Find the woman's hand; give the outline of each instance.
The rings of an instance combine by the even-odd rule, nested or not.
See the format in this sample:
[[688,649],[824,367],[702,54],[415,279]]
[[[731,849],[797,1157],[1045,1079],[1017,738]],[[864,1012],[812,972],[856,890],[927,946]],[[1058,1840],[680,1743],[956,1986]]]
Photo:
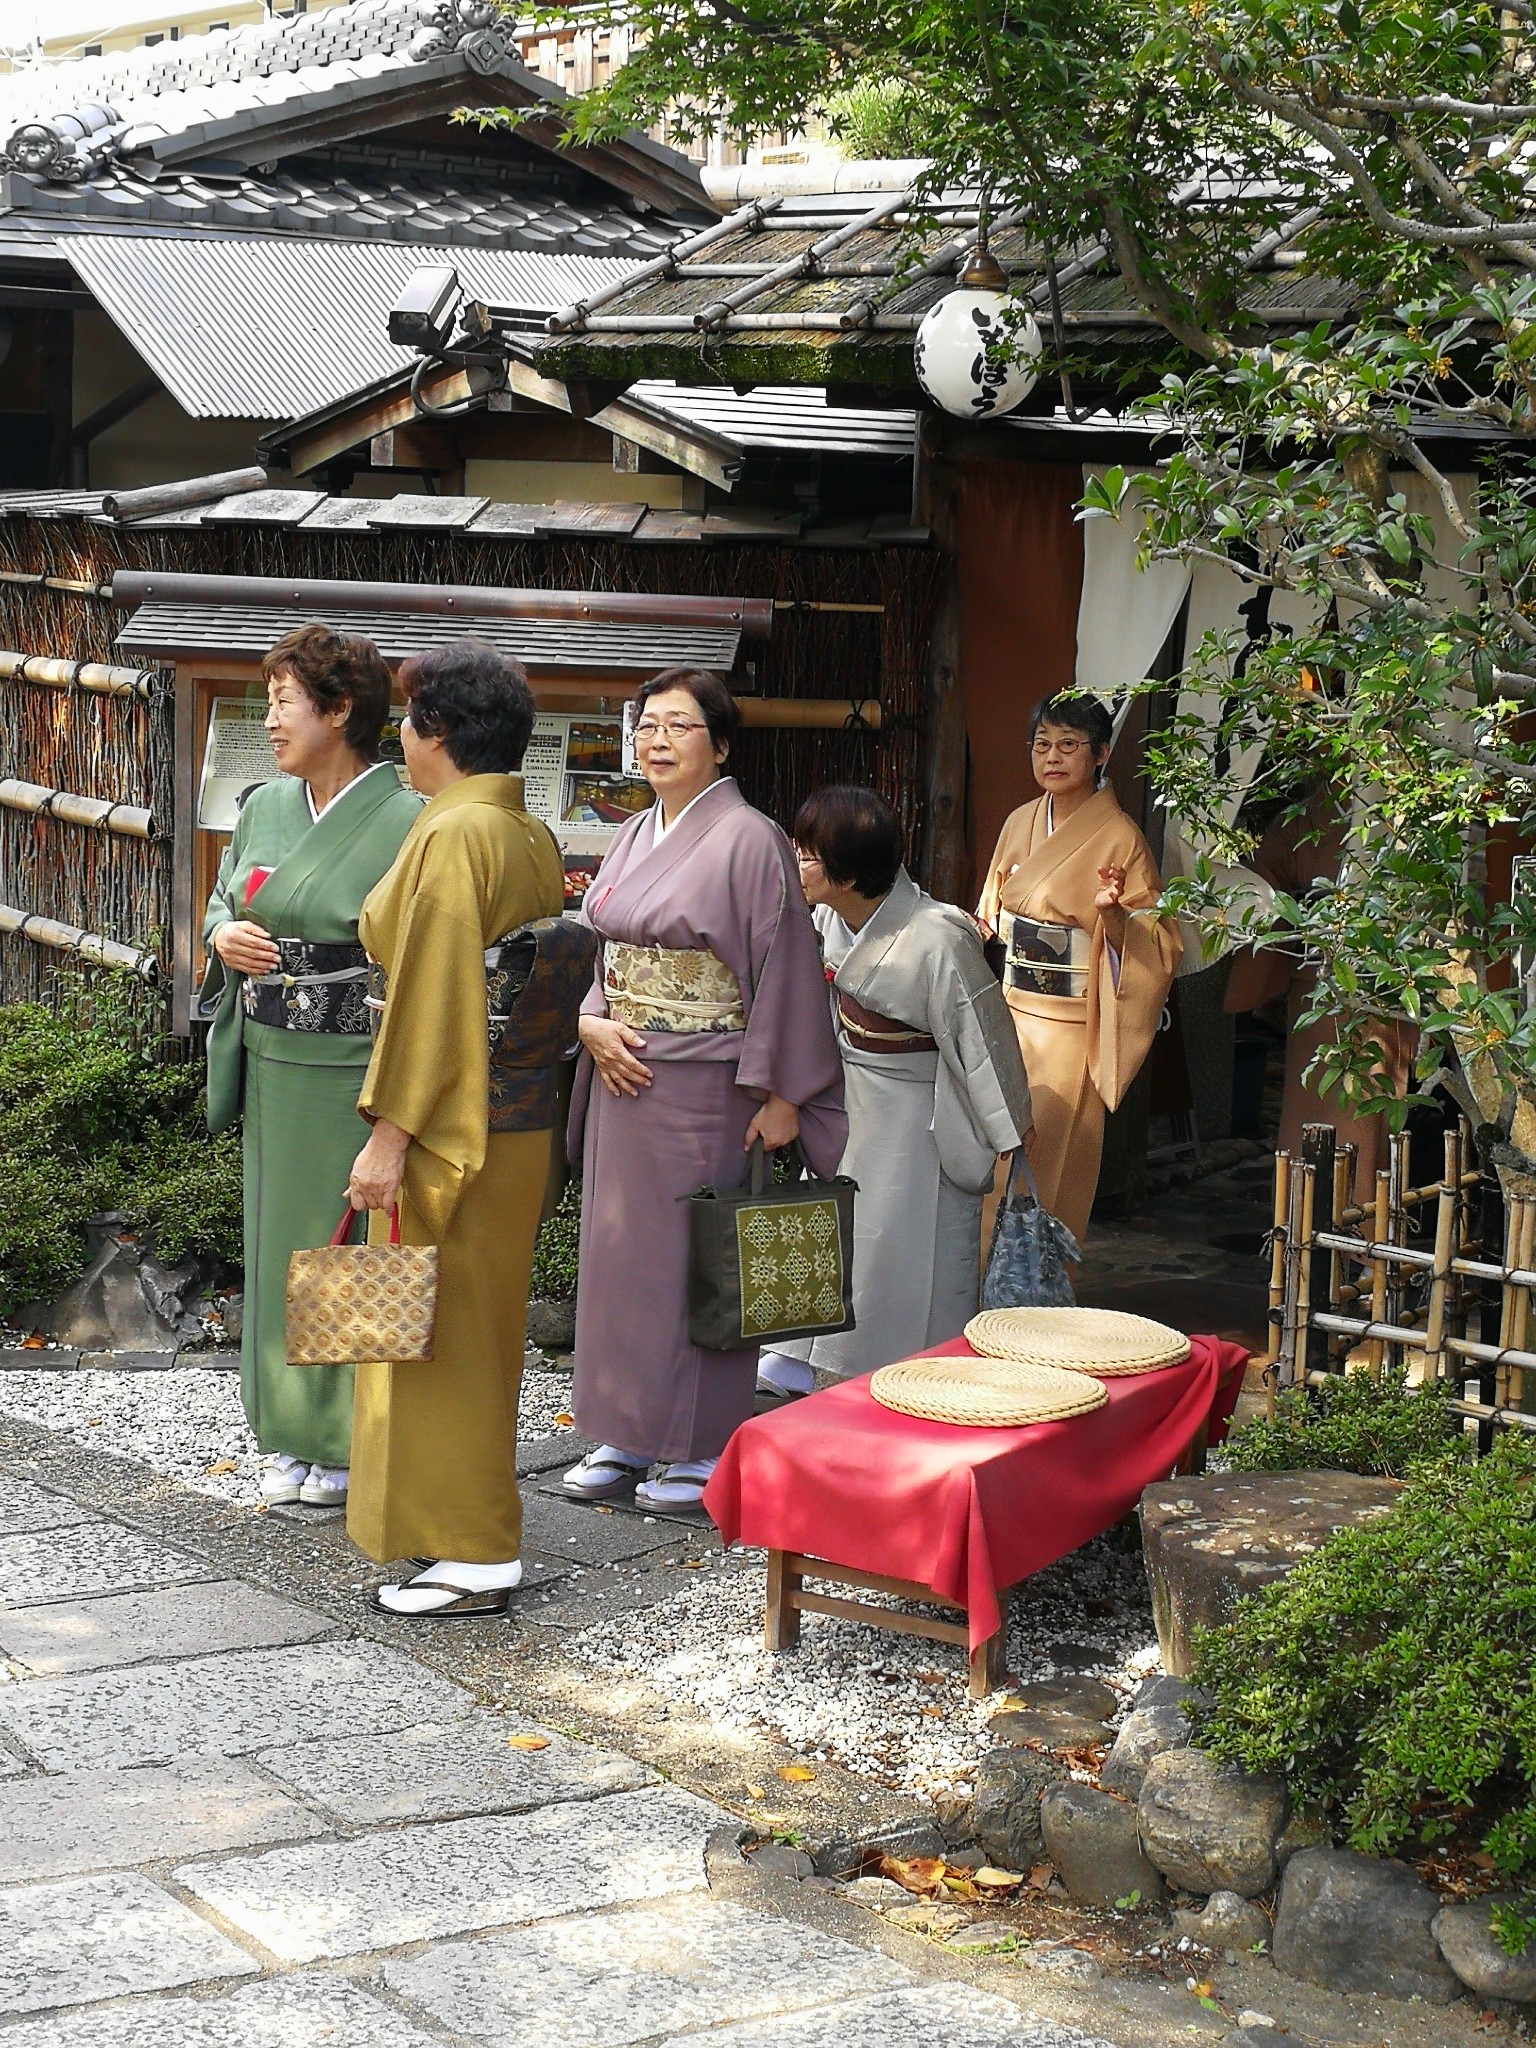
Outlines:
[[275,970],[280,960],[279,949],[270,936],[262,927],[249,920],[233,920],[218,926],[212,937],[212,947],[222,964],[230,970],[249,975],[260,975]]
[[1101,915],[1109,912],[1122,911],[1122,898],[1126,880],[1126,870],[1122,867],[1111,864],[1098,868],[1097,873],[1099,887],[1095,897],[1095,905]]
[[749,1124],[744,1141],[744,1149],[750,1151],[755,1141],[761,1140],[767,1150],[775,1150],[791,1143],[799,1137],[800,1125],[797,1107],[782,1097],[770,1094]]
[[375,1122],[371,1135],[354,1162],[346,1191],[353,1210],[390,1211],[396,1206],[403,1181],[406,1157],[412,1138],[410,1133],[381,1117]]
[[996,939],[997,933],[993,925],[979,912],[965,913],[969,918],[983,944],[989,944]]
[[581,1044],[591,1055],[604,1086],[611,1095],[633,1097],[652,1082],[652,1073],[636,1055],[647,1043],[644,1036],[612,1018],[586,1015],[580,1019],[578,1033]]

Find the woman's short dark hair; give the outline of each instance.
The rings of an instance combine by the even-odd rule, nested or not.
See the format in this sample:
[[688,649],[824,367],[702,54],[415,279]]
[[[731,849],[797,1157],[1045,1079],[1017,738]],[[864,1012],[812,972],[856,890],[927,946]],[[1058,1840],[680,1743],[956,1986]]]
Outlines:
[[792,835],[797,846],[818,860],[828,880],[836,886],[850,886],[867,898],[881,898],[890,892],[903,859],[903,831],[894,807],[872,790],[850,786],[832,786],[814,792],[801,806],[795,817]]
[[637,693],[636,714],[637,720],[651,698],[666,691],[681,689],[693,697],[707,726],[712,745],[730,747],[741,727],[740,713],[734,697],[721,678],[714,672],[683,665],[665,669],[645,683]]
[[1043,724],[1052,724],[1084,735],[1094,749],[1112,746],[1113,726],[1109,711],[1097,697],[1086,693],[1064,691],[1047,697],[1037,704],[1031,717],[1030,736],[1032,742]]
[[515,772],[521,767],[536,715],[534,699],[522,663],[480,639],[464,638],[408,658],[400,668],[400,683],[409,703],[412,727],[421,738],[441,738],[450,761],[464,774]]
[[314,620],[287,633],[263,656],[260,670],[264,684],[281,675],[291,676],[321,715],[349,706],[349,713],[341,732],[345,744],[364,760],[376,760],[381,732],[388,718],[392,688],[390,672],[376,644],[366,637],[337,634],[322,622]]

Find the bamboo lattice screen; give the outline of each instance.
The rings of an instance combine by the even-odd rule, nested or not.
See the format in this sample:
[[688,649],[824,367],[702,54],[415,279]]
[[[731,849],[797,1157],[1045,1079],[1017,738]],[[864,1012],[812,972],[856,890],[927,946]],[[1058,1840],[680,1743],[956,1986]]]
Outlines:
[[[756,689],[767,696],[877,700],[883,709],[880,729],[750,730],[740,738],[736,768],[746,796],[785,825],[812,787],[843,780],[873,784],[898,807],[915,861],[921,852],[924,670],[942,573],[939,557],[919,548],[823,549],[752,543],[631,547],[615,541],[486,539],[460,535],[294,531],[242,527],[121,530],[80,519],[36,520],[18,516],[0,522],[0,650],[67,661],[111,662],[118,620],[102,592],[118,567],[341,579],[773,597],[779,606],[772,638],[753,650]],[[85,828],[57,817],[0,806],[0,901],[115,942],[164,952],[170,923],[173,719],[168,679],[160,677],[148,696],[109,696],[0,675],[0,777],[149,810],[157,823],[151,840]],[[0,935],[0,1001],[38,997],[56,957],[21,937]]]

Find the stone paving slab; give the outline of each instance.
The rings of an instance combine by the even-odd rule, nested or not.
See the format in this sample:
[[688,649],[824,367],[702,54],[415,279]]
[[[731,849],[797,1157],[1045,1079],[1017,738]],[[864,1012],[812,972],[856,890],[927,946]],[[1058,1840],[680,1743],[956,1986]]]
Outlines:
[[5,2033],[6,2048],[429,2048],[437,2043],[411,2021],[349,1981],[327,1974],[301,1973],[247,1985],[210,1997],[171,1996],[20,2022]]
[[560,1806],[518,1816],[472,1819],[398,1829],[339,1844],[283,1849],[178,1869],[176,1881],[287,1962],[309,1962],[502,1925],[558,1918],[570,1913],[704,1888],[703,1836],[721,1817],[713,1805],[669,1786],[589,1802],[576,1817]]
[[620,1509],[608,1516],[596,1513],[591,1505],[575,1502],[560,1493],[558,1480],[545,1479],[523,1488],[525,1545],[549,1558],[596,1566],[653,1552],[698,1545],[717,1538],[711,1524],[680,1523],[677,1518],[645,1518],[634,1512]]
[[30,1778],[0,1786],[0,1883],[33,1880],[309,1838],[325,1833],[325,1824],[246,1764],[219,1759],[190,1761],[165,1768],[78,1773],[66,1777]]
[[195,1582],[154,1591],[111,1595],[76,1603],[56,1603],[0,1614],[0,1648],[40,1677],[205,1653],[303,1642],[336,1629],[334,1620],[241,1581]]
[[[515,1812],[633,1789],[655,1782],[654,1774],[626,1756],[572,1740],[516,1717],[478,1713],[453,1723],[424,1725],[395,1732],[385,1742],[371,1736],[330,1739],[260,1753],[261,1767],[344,1821],[364,1825],[403,1820],[434,1820],[500,1812]],[[540,1751],[509,1748],[509,1736],[531,1736],[548,1744]]]
[[74,1501],[40,1487],[21,1477],[0,1473],[0,1537],[87,1523],[96,1518]]
[[34,1347],[0,1347],[0,1371],[71,1371],[77,1369],[81,1353],[76,1348],[53,1349]]
[[455,1721],[473,1708],[472,1694],[397,1652],[368,1641],[222,1653],[185,1663],[144,1665],[110,1672],[34,1680],[0,1690],[0,1723],[51,1771],[119,1769],[188,1757],[238,1755],[329,1735],[382,1732],[427,1721]]
[[786,2015],[669,2037],[660,2048],[757,2048],[936,2048],[1097,2048],[1112,2048],[1112,2044],[1025,2013],[1001,1998],[950,1982],[847,2001]]
[[141,1874],[127,1872],[18,1887],[3,1894],[4,1933],[0,1941],[0,2017],[257,1972],[259,1966],[230,1940]]
[[882,1955],[805,1927],[726,1902],[688,1897],[649,1907],[563,1920],[471,1942],[457,1942],[384,1965],[385,1983],[454,2033],[496,2042],[498,2048],[621,2048],[682,2027],[775,2013],[911,1983],[910,1973]]
[[82,1525],[0,1536],[0,1608],[55,1603],[77,1597],[212,1577],[210,1565],[142,1533],[105,1520],[94,1520]]

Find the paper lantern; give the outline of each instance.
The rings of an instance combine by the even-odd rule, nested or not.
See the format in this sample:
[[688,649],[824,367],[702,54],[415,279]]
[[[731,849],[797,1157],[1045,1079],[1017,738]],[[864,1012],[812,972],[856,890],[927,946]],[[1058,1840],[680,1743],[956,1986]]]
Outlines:
[[[914,341],[914,368],[925,395],[946,412],[959,418],[982,419],[1006,414],[1019,405],[1035,386],[1043,343],[1037,322],[1007,294],[1005,274],[987,249],[980,244],[967,259],[955,289],[931,307],[923,319]],[[1005,341],[1010,344],[1006,358],[990,353]]]

